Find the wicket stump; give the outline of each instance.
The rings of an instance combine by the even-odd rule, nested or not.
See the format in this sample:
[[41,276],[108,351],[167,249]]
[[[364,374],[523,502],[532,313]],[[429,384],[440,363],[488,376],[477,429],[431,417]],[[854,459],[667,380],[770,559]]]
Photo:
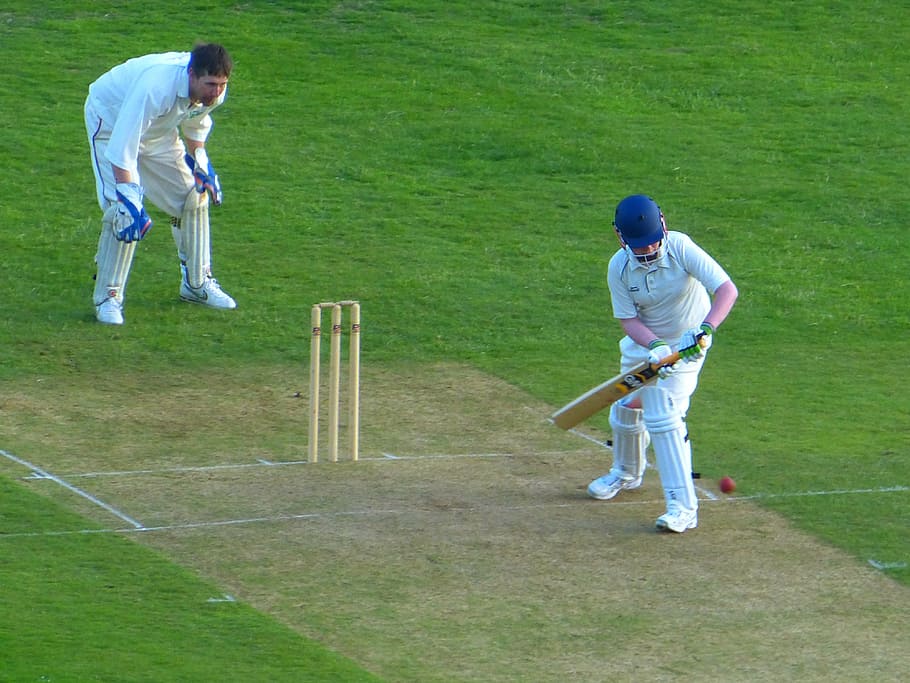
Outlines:
[[338,461],[341,368],[342,317],[344,308],[348,308],[350,321],[349,348],[349,368],[348,372],[349,390],[348,403],[350,460],[355,461],[359,458],[360,362],[360,305],[358,301],[348,300],[337,302],[327,302],[314,304],[311,310],[311,331],[309,445],[308,462],[318,463],[319,447],[321,336],[323,309],[331,309],[331,323],[328,422],[329,459],[333,462]]

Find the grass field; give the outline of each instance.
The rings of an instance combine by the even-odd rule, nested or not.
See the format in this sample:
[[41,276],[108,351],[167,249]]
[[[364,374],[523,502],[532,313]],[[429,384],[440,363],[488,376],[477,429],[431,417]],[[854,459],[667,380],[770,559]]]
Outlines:
[[[910,581],[910,412],[906,407],[908,306],[905,176],[908,48],[896,39],[909,24],[902,6],[891,3],[768,3],[321,2],[217,3],[207,6],[12,1],[0,9],[0,54],[11,66],[0,90],[4,187],[0,224],[5,321],[0,340],[0,681],[356,680],[429,681],[668,680],[903,680],[910,671],[905,615]],[[688,418],[703,502],[699,529],[675,538],[652,533],[662,503],[654,471],[641,492],[603,505],[584,499],[584,486],[610,462],[602,446],[546,424],[552,410],[616,370],[619,327],[611,318],[604,270],[615,245],[609,224],[616,201],[634,191],[655,195],[673,228],[688,232],[728,268],[742,295],[717,340]],[[116,62],[146,52],[185,49],[201,38],[226,43],[237,66],[208,147],[225,189],[225,204],[212,213],[215,273],[240,306],[227,315],[178,302],[178,273],[166,217],[150,210],[157,225],[138,249],[121,330],[95,324],[90,299],[98,215],[80,111],[88,83]],[[347,297],[363,302],[363,463],[305,465],[309,304]],[[713,483],[727,473],[740,483],[735,497],[721,497]],[[584,425],[594,440],[609,436],[605,415]]]

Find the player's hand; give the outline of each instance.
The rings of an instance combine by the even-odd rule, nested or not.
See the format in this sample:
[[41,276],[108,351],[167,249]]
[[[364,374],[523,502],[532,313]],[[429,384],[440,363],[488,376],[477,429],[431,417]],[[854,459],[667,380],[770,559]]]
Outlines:
[[666,365],[662,364],[666,358],[673,354],[671,347],[664,340],[655,340],[650,346],[648,361],[652,366],[658,366],[658,374],[661,379],[665,379],[676,372],[675,364]]
[[[713,342],[713,327],[706,323],[704,323],[698,328],[691,329],[684,333],[680,339],[678,346],[681,359],[686,362],[695,362],[703,358],[706,352]],[[698,342],[701,337],[701,344]]]
[[196,191],[200,194],[208,191],[211,197],[212,203],[217,206],[222,204],[223,198],[223,194],[218,176],[208,158],[207,153],[203,147],[197,147],[192,157],[189,153],[185,155],[185,160],[189,167],[193,173]]
[[117,203],[116,210],[111,217],[113,231],[117,239],[124,242],[132,242],[142,240],[152,226],[152,221],[143,206],[143,190],[137,183],[117,183],[116,188]]

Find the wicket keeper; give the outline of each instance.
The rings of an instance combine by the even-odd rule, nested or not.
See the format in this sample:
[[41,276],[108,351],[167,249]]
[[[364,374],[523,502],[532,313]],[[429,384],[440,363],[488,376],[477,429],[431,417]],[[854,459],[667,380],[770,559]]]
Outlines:
[[146,200],[170,216],[172,234],[176,243],[181,273],[179,296],[183,300],[221,309],[235,309],[236,301],[223,291],[211,271],[209,206],[222,204],[221,183],[207,156],[205,144],[213,124],[210,112],[223,103],[234,62],[224,47],[215,43],[198,45],[190,52],[173,52],[136,57],[109,70],[90,85],[84,111],[98,200],[104,216],[95,259],[97,268],[93,299],[97,321],[107,324],[122,325],[125,290],[137,242],[145,237],[153,223],[145,208]]
[[[621,245],[608,264],[608,282],[614,317],[620,320],[625,335],[619,343],[623,373],[647,361],[655,365],[678,349],[688,349],[680,362],[660,368],[658,382],[644,386],[612,405],[609,418],[613,433],[613,462],[611,471],[588,484],[588,495],[599,500],[609,500],[622,491],[640,487],[645,470],[647,446],[652,444],[666,503],[666,512],[656,520],[657,529],[680,533],[697,526],[698,502],[693,484],[691,446],[685,420],[690,402],[715,332],[728,316],[738,296],[737,288],[722,267],[686,234],[668,230],[658,203],[646,195],[632,195],[622,200],[615,209],[614,228]],[[705,335],[704,349],[696,343],[698,335]]]

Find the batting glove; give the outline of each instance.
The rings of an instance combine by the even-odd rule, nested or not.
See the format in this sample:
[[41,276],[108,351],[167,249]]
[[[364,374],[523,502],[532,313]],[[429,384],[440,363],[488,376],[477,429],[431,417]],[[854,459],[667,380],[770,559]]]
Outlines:
[[196,191],[200,194],[209,191],[213,205],[221,205],[223,199],[223,195],[219,179],[207,156],[207,153],[204,148],[200,147],[195,150],[195,158],[185,153],[185,160],[193,174],[194,178]]
[[[713,342],[713,335],[714,329],[709,323],[704,323],[698,328],[691,329],[684,333],[680,339],[678,346],[681,358],[686,362],[695,362],[703,358]],[[698,343],[701,338],[701,344]]]
[[652,342],[649,346],[650,352],[648,358],[648,362],[653,366],[658,366],[658,374],[661,379],[665,379],[675,373],[676,369],[674,364],[667,365],[663,363],[666,358],[673,354],[672,348],[664,341],[659,339]]
[[152,226],[152,221],[143,206],[143,190],[137,183],[117,183],[116,187],[117,205],[117,210],[112,219],[112,225],[116,238],[121,241],[129,243],[143,239]]

